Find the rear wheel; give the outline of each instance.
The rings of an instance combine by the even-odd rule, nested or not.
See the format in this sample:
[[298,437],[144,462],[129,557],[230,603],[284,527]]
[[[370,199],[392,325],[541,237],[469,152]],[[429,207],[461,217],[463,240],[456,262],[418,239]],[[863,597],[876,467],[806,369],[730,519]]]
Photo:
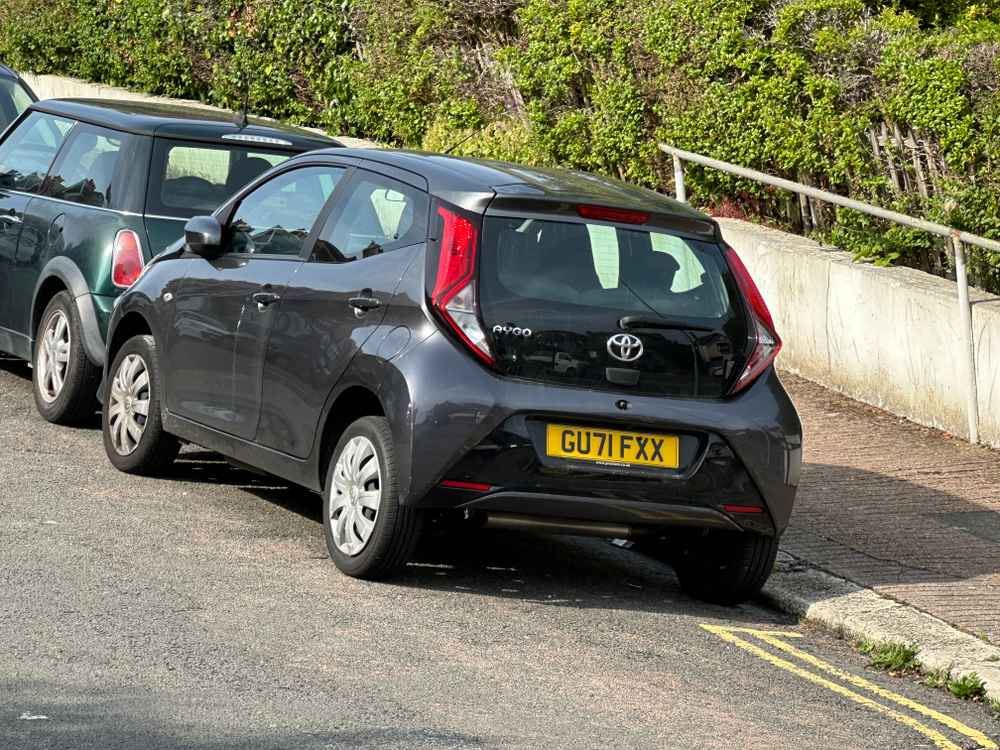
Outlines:
[[746,532],[710,532],[684,544],[671,558],[682,588],[691,596],[709,602],[728,605],[738,604],[758,594],[771,574],[778,549],[778,537]]
[[422,518],[417,510],[400,504],[398,496],[398,480],[392,436],[388,421],[382,417],[364,417],[351,424],[343,434],[332,456],[328,473],[323,515],[325,537],[330,556],[342,572],[353,577],[374,580],[387,578],[410,559],[420,535]]
[[100,368],[91,363],[84,350],[82,325],[74,300],[68,292],[62,291],[53,296],[42,315],[36,335],[33,370],[33,390],[37,410],[47,421],[58,424],[75,424],[85,420],[96,412],[98,405],[96,395],[101,373]]
[[176,438],[164,431],[161,413],[162,384],[155,341],[151,335],[140,335],[127,340],[115,357],[111,370],[112,378],[102,419],[104,446],[109,459],[116,468],[127,473],[154,475],[161,473],[174,461],[179,450],[179,443]]

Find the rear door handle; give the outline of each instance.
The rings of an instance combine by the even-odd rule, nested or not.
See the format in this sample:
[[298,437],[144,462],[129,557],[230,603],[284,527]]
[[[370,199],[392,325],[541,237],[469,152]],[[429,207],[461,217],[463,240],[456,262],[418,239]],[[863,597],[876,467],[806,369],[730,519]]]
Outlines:
[[348,303],[351,307],[355,309],[356,314],[360,316],[369,311],[380,307],[382,303],[380,299],[373,297],[371,289],[363,289],[360,295],[349,298]]
[[258,292],[251,295],[251,300],[257,305],[258,311],[262,312],[269,306],[281,300],[278,294],[271,292]]

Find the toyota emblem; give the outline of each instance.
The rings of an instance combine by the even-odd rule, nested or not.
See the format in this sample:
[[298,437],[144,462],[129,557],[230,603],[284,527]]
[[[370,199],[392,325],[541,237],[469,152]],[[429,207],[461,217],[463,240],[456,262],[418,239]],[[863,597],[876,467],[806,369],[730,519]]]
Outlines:
[[611,336],[608,340],[607,345],[607,352],[613,357],[624,362],[633,362],[637,360],[642,356],[644,349],[642,341],[637,337],[633,335],[625,333],[622,333]]

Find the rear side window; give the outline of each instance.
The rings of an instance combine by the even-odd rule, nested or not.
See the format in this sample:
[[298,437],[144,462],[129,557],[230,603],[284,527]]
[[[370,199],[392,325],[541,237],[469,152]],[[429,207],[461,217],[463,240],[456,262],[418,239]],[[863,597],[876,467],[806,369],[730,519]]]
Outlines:
[[75,122],[71,120],[33,111],[10,133],[0,146],[0,187],[32,193],[39,190],[53,160]]
[[53,167],[42,191],[46,196],[90,206],[107,208],[113,205],[114,187],[121,163],[120,155],[127,135],[89,125],[80,125],[74,130]]
[[361,170],[320,233],[311,259],[318,262],[348,262],[370,257],[421,242],[426,239],[428,202],[426,193],[396,180],[377,174]]
[[550,307],[583,307],[609,309],[621,313],[716,321],[730,316],[730,301],[726,285],[724,260],[716,245],[660,232],[604,224],[490,217],[485,222],[484,298],[496,300],[530,299],[549,303]]
[[287,152],[252,149],[242,147],[156,139],[154,147],[146,209],[147,213],[180,218],[210,214],[231,196],[265,171],[286,161],[292,154]]

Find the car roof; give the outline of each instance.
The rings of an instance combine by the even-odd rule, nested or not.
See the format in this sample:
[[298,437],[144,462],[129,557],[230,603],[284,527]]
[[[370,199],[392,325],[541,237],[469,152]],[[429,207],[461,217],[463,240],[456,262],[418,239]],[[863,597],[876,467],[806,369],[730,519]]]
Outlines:
[[0,62],[0,77],[11,78],[19,78],[18,74],[12,69]]
[[708,222],[713,227],[705,226],[706,233],[714,233],[714,224],[707,216],[685,204],[650,190],[600,175],[569,169],[533,167],[512,163],[416,151],[389,149],[352,149],[327,153],[332,156],[355,159],[384,164],[421,175],[428,181],[429,192],[436,195],[467,191],[472,192],[491,191],[502,197],[532,198],[563,203],[592,203],[610,207],[649,211],[679,218]]
[[235,136],[254,137],[278,139],[286,143],[257,144],[265,147],[300,151],[343,146],[339,141],[323,134],[273,121],[250,117],[246,126],[241,128],[235,124],[236,116],[226,112],[194,106],[117,100],[89,99],[49,99],[31,105],[34,110],[62,116],[121,131],[150,136],[161,136],[212,142],[225,142],[235,145],[249,145],[236,140],[223,140],[223,136]]

